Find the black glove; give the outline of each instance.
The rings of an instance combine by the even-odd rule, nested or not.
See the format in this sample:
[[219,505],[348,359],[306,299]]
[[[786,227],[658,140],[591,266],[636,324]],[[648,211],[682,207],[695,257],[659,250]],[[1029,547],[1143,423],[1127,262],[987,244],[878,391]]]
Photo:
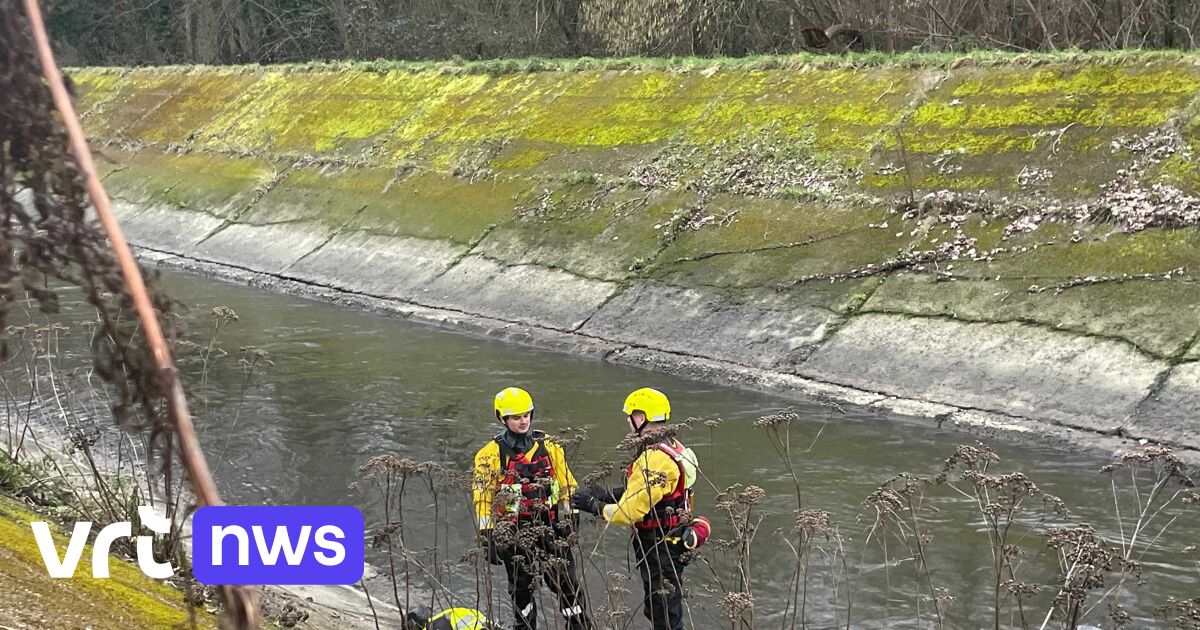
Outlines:
[[601,488],[592,486],[592,495],[606,503],[617,503],[622,497],[625,491],[625,487],[624,486],[613,488]]
[[486,553],[488,562],[492,565],[501,565],[503,563],[499,556],[497,545],[494,536],[494,530],[488,529],[481,532],[483,538],[482,545]]
[[571,497],[570,505],[574,509],[599,516],[604,504],[603,502],[594,495],[592,490],[587,488],[579,488]]

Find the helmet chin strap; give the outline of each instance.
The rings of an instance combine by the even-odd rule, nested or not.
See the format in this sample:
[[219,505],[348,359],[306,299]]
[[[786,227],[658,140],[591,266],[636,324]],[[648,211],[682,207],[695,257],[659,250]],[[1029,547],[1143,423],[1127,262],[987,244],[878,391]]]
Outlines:
[[629,417],[630,424],[633,428],[636,435],[641,436],[644,428],[649,424],[649,420],[645,420],[639,425],[635,424],[636,422],[631,414]]

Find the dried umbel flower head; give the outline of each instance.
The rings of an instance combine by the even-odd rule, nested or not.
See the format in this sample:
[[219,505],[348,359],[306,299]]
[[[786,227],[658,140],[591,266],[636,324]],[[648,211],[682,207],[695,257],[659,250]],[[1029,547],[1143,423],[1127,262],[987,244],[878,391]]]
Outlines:
[[230,308],[226,306],[217,306],[212,309],[211,314],[215,325],[222,326],[230,324],[239,321],[238,315]]
[[830,512],[822,510],[803,510],[796,512],[796,517],[792,532],[807,539],[820,536],[830,539],[836,528],[836,524],[832,521]]
[[[1113,601],[1107,605],[1108,617],[1113,623],[1115,628],[1119,628],[1127,626],[1133,619],[1127,609],[1118,602]],[[1195,620],[1200,622],[1200,616]]]
[[632,434],[626,435],[619,444],[620,449],[634,453],[640,453],[658,442],[676,438],[679,433],[679,426],[675,424],[664,425],[662,430],[654,433]]
[[358,469],[359,476],[364,479],[371,479],[393,474],[410,475],[418,474],[421,470],[418,464],[407,458],[403,459],[390,455],[379,455],[372,458],[365,464]]
[[1170,624],[1170,628],[1181,630],[1195,630],[1200,629],[1200,597],[1189,599],[1182,599],[1174,597],[1167,597],[1167,603],[1156,608],[1155,615],[1164,619]]
[[724,616],[731,620],[737,620],[741,618],[744,612],[752,610],[754,605],[754,598],[752,594],[743,592],[729,592],[724,595],[720,601],[719,606]]
[[963,471],[962,478],[981,490],[986,490],[988,495],[994,500],[983,507],[986,515],[996,517],[1003,513],[1017,509],[1026,497],[1039,497],[1047,508],[1064,517],[1070,512],[1065,503],[1059,497],[1044,492],[1023,473],[1018,472],[995,475],[987,475],[975,470]]
[[1010,579],[1004,581],[1001,585],[1006,591],[1023,601],[1027,601],[1034,597],[1040,589],[1038,585]]
[[605,590],[611,594],[629,594],[630,592],[627,586],[630,579],[628,575],[613,571],[610,571],[605,574]]
[[958,599],[952,595],[948,586],[939,586],[934,589],[935,597],[939,610],[945,610],[954,604]]
[[768,429],[776,428],[782,425],[789,425],[793,422],[798,421],[801,417],[792,409],[790,408],[779,413],[762,416],[754,421],[754,426],[759,428]]
[[1185,488],[1194,488],[1195,484],[1186,464],[1169,447],[1158,445],[1151,445],[1135,449],[1122,451],[1117,454],[1118,461],[1101,468],[1101,474],[1111,474],[1119,469],[1137,466],[1142,467],[1151,467],[1159,471],[1164,476]]
[[866,497],[865,503],[871,506],[881,513],[900,513],[908,510],[907,503],[904,496],[892,489],[888,483],[885,483]]
[[392,547],[392,541],[393,537],[402,527],[402,523],[387,523],[376,531],[372,539],[372,549],[378,550],[385,549],[390,550]]
[[1119,556],[1088,524],[1052,528],[1045,534],[1046,546],[1058,552],[1060,564],[1064,571],[1061,580],[1060,591],[1055,600],[1055,609],[1064,614],[1074,606],[1078,606],[1085,599],[1087,591],[1103,587],[1105,582],[1105,575],[1113,571],[1115,565],[1120,562]]
[[588,436],[588,429],[584,428],[568,427],[564,427],[553,435],[547,437],[547,441],[557,444],[565,449],[573,448],[580,445],[586,441]]
[[1000,459],[997,453],[985,444],[980,442],[975,445],[960,445],[952,455],[944,461],[941,478],[947,478],[950,473],[961,469],[983,471],[987,469],[990,464]]
[[731,486],[717,496],[716,504],[718,508],[726,510],[732,509],[738,506],[751,506],[760,502],[765,497],[766,493],[761,487],[755,486],[750,486],[743,488],[739,483]]

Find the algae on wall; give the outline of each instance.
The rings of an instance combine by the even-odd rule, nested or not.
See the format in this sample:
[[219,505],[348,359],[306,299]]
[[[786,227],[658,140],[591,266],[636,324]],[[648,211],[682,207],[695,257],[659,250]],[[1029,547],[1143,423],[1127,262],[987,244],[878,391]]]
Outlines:
[[[151,246],[352,290],[565,331],[579,332],[780,372],[801,374],[812,352],[860,314],[973,323],[1010,323],[1120,344],[1157,365],[1172,366],[1197,357],[1200,297],[1192,280],[1200,216],[1194,163],[1200,70],[1193,55],[1019,56],[986,64],[938,57],[902,64],[841,65],[795,57],[753,67],[720,59],[646,70],[591,68],[491,75],[430,66],[83,69],[76,74],[89,128],[120,158],[106,178]],[[186,221],[194,233],[164,234],[162,209],[206,214]],[[786,347],[786,352],[746,351],[739,316],[756,321],[753,344]],[[527,309],[505,302],[512,291],[525,297]],[[629,321],[630,310],[661,324]]]
[[[28,523],[47,520],[13,499],[0,495],[0,581],[5,586],[0,591],[0,623],[20,627],[86,627],[110,629],[143,628],[163,628],[188,625],[191,615],[184,602],[183,593],[162,582],[146,577],[135,564],[115,558],[110,559],[110,579],[91,578],[92,547],[85,548],[73,580],[60,580],[49,577]],[[203,628],[217,628],[215,617],[201,609],[196,612],[196,624]],[[67,540],[56,533],[55,542],[61,550],[66,548]]]

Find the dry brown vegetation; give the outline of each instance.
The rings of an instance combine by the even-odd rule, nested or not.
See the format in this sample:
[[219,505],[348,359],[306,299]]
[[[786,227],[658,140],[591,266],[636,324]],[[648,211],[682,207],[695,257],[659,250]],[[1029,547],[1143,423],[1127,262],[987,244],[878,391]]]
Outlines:
[[1200,6],[1188,0],[931,0],[927,2],[880,0],[758,0],[685,2],[678,0],[413,0],[392,3],[375,0],[191,0],[175,3],[147,3],[136,0],[62,0],[51,5],[51,27],[61,54],[68,63],[113,65],[183,63],[265,63],[327,59],[486,59],[535,56],[566,57],[628,55],[739,56],[802,51],[837,53],[849,50],[938,51],[978,49],[1033,50],[1151,48],[1195,49]]

